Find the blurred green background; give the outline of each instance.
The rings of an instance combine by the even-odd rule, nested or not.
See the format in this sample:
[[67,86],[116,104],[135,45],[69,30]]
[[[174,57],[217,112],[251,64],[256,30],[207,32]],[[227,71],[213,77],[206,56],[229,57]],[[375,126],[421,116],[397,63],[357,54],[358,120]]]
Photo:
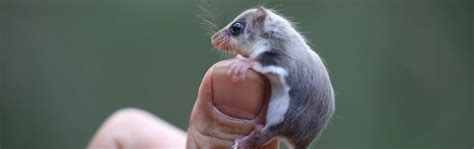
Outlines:
[[[187,124],[201,78],[209,66],[222,59],[221,54],[212,50],[209,37],[199,23],[203,22],[196,14],[202,14],[197,1],[157,0],[55,0],[47,1],[25,0],[0,0],[0,149],[23,149],[34,148],[49,149],[84,148],[93,134],[106,117],[119,108],[128,107],[142,108],[155,114],[183,129],[187,129]],[[276,0],[269,3],[269,7],[277,6],[282,13],[298,22],[301,30],[311,42],[312,47],[324,58],[331,72],[337,100],[336,116],[321,139],[313,148],[326,149],[473,149],[474,142],[474,0],[306,0],[280,1]],[[228,21],[245,9],[255,6],[258,2],[248,1],[216,1],[215,5],[224,13]]]

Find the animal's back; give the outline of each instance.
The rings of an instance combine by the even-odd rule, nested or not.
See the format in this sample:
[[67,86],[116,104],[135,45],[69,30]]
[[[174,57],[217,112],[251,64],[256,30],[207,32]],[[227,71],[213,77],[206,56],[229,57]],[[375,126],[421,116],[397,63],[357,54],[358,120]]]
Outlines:
[[286,83],[293,88],[289,89],[290,100],[290,105],[284,117],[285,119],[279,124],[269,128],[277,131],[276,136],[282,136],[295,145],[295,148],[303,148],[308,146],[311,142],[313,140],[320,135],[322,129],[326,126],[334,111],[334,97],[332,87],[328,73],[323,63],[317,54],[312,51],[307,51],[309,52],[302,57],[292,57],[288,56],[280,58],[286,58],[286,61],[291,63],[281,64],[288,71],[288,75],[286,78]]

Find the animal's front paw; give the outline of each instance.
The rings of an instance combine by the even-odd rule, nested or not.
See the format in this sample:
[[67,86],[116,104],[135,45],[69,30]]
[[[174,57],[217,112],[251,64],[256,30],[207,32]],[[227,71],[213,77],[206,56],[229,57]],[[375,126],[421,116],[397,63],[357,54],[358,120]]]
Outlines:
[[237,56],[237,58],[236,60],[232,60],[230,63],[229,70],[228,68],[227,74],[232,77],[232,80],[236,81],[245,79],[245,72],[254,66],[258,63],[250,59],[242,57],[243,56]]

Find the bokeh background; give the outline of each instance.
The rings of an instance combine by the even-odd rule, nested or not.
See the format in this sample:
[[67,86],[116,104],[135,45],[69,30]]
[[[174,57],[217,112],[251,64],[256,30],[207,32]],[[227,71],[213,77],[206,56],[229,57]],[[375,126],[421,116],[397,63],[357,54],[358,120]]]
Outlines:
[[[193,0],[59,0],[39,1],[35,0],[0,0],[0,149],[63,149],[84,148],[93,134],[106,117],[120,108],[135,107],[149,111],[185,130],[201,78],[209,66],[223,58],[221,53],[213,51],[208,36],[200,24],[202,20],[197,16],[204,12],[198,8],[200,2]],[[312,47],[323,57],[329,68],[336,93],[337,105],[336,115],[321,139],[313,148],[324,149],[473,149],[474,142],[474,2],[470,0],[303,0],[283,1],[273,0],[266,5],[275,8],[298,23],[301,30],[311,42]],[[222,22],[228,21],[245,9],[255,6],[258,2],[247,0],[243,1],[214,1],[215,6],[222,11]]]

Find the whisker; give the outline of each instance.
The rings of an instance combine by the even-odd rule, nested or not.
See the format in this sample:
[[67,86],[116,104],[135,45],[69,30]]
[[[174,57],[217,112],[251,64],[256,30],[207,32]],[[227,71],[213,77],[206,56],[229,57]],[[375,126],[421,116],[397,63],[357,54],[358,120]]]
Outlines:
[[217,11],[217,7],[215,6],[214,1],[208,0],[199,0],[197,3],[198,10],[199,9],[202,13],[196,16],[203,21],[200,23],[202,27],[205,31],[206,35],[211,35],[215,32],[219,30],[220,28],[219,24],[215,22],[219,22],[219,20],[218,16],[220,13],[221,12]]

